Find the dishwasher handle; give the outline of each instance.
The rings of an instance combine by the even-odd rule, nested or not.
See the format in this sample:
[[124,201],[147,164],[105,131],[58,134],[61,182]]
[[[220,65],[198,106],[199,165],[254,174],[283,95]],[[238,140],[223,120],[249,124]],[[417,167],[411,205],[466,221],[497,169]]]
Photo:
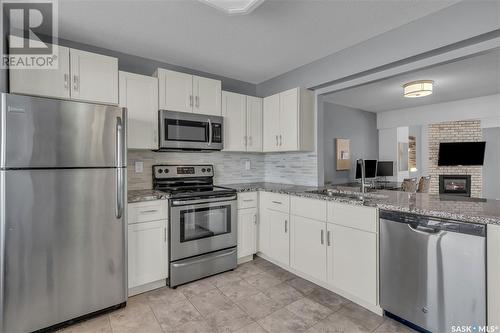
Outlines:
[[441,233],[443,231],[441,230],[436,228],[432,228],[419,225],[411,224],[407,224],[410,229],[415,232],[423,234],[432,235],[437,235]]

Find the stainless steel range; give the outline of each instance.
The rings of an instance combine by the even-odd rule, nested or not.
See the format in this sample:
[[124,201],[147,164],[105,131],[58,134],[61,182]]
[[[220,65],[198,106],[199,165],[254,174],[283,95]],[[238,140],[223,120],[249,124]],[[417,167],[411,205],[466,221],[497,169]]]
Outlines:
[[170,198],[169,205],[169,286],[174,287],[207,276],[234,269],[237,261],[237,233],[236,190],[213,185],[213,165],[154,165],[153,170],[153,181],[154,189],[167,192]]

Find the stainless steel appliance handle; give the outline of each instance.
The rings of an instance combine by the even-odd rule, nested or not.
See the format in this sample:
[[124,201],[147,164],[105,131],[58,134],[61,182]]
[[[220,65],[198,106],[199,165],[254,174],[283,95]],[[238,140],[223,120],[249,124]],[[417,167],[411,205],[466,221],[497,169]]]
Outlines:
[[180,263],[172,263],[171,265],[174,267],[183,267],[191,265],[205,262],[214,260],[214,259],[228,256],[233,255],[236,253],[236,249],[231,250],[231,251],[218,254],[214,256],[209,256],[209,257],[192,260],[188,262]]
[[116,207],[116,218],[121,219],[123,215],[124,203],[124,194],[123,181],[124,183],[122,163],[123,157],[123,128],[122,121],[121,117],[116,117],[116,150],[115,154],[116,164],[116,194],[117,198]]
[[323,246],[324,242],[324,231],[322,228],[321,233],[321,238],[320,236],[321,240],[321,243]]
[[441,230],[433,228],[425,227],[419,225],[415,227],[409,224],[407,224],[410,229],[411,230],[418,233],[428,235],[437,235],[441,233]]
[[330,231],[327,231],[327,246],[331,246]]
[[214,202],[223,202],[236,200],[237,197],[235,196],[236,195],[227,197],[209,198],[204,199],[186,200],[174,200],[171,205],[179,205],[194,204],[198,204]]
[[212,120],[208,119],[209,133],[209,138],[208,145],[209,147],[212,143],[212,126],[211,121]]

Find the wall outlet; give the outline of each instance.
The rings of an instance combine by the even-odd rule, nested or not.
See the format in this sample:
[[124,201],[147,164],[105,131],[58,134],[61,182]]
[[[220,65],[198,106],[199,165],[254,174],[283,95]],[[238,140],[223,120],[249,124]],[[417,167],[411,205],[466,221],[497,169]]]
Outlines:
[[144,169],[144,162],[140,161],[135,161],[135,172],[138,173],[143,173]]
[[245,160],[245,170],[250,170],[251,166],[250,160]]

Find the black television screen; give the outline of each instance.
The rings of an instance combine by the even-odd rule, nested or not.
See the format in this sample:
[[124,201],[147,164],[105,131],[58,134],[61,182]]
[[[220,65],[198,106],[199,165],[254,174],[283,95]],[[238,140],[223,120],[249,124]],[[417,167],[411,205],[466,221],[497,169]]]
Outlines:
[[377,165],[377,177],[388,177],[393,176],[393,161],[379,161]]
[[[376,177],[377,169],[377,160],[364,160],[365,166],[365,178],[374,178]],[[356,163],[356,179],[362,178],[361,177],[361,170],[358,163],[357,165]]]
[[439,152],[438,165],[441,166],[466,165],[483,165],[484,159],[485,148],[486,142],[447,142],[443,143],[440,143]]

